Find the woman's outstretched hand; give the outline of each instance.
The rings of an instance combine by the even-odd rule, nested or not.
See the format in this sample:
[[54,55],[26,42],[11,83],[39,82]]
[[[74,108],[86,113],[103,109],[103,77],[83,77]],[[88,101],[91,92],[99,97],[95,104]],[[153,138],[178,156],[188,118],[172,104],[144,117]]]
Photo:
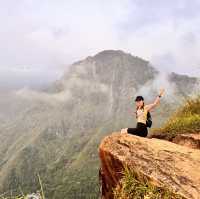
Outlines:
[[165,89],[161,88],[163,89],[160,89],[159,95],[162,96],[164,95]]

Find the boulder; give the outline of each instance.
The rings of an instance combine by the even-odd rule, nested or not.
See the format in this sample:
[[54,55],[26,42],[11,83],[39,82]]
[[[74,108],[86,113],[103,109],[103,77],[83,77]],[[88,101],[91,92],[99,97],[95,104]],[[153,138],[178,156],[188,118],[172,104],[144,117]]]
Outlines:
[[155,186],[160,187],[164,186],[169,188],[173,192],[179,195],[183,198],[190,199],[200,199],[200,150],[193,149],[164,140],[153,138],[145,138],[129,134],[122,134],[118,132],[114,132],[106,137],[102,140],[98,149],[101,163],[101,171],[100,169],[101,183],[102,199],[113,199],[113,193],[112,189],[116,187],[122,177],[122,171],[125,165],[139,175],[148,179],[149,183]]

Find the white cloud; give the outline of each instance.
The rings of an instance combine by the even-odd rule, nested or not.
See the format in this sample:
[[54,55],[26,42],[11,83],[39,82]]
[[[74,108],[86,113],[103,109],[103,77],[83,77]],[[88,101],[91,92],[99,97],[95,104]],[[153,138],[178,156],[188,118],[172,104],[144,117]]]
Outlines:
[[[121,49],[151,61],[160,68],[164,68],[169,71],[171,70],[182,73],[186,73],[196,75],[200,74],[198,67],[200,62],[198,54],[200,50],[199,29],[200,16],[199,12],[200,4],[199,0],[190,1],[184,0],[162,2],[158,0],[146,1],[148,0],[127,0],[123,1],[117,0],[91,0],[81,1],[79,0],[67,1],[62,0],[58,1],[21,0],[23,1],[10,0],[6,1],[1,0],[0,15],[0,22],[2,27],[0,33],[0,73],[3,72],[2,67],[10,68],[23,67],[39,68],[44,79],[50,74],[57,70],[61,71],[70,63],[94,54],[105,49]],[[57,73],[52,78],[54,79],[58,77]]]
[[65,89],[64,91],[57,93],[50,94],[46,92],[36,91],[25,87],[25,88],[18,90],[15,93],[16,95],[21,97],[25,99],[27,99],[33,101],[39,101],[47,103],[52,105],[56,105],[61,102],[65,102],[71,99],[72,98],[72,94],[71,94],[70,90]]

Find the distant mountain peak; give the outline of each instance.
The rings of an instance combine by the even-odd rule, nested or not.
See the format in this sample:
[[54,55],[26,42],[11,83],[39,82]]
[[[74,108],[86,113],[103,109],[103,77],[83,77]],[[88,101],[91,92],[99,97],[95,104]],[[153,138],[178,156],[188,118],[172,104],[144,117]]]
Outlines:
[[121,50],[113,50],[109,49],[111,50],[104,50],[96,54],[95,57],[98,56],[113,55],[126,55],[128,54]]
[[128,85],[135,88],[145,83],[150,80],[154,79],[158,72],[149,62],[143,59],[125,52],[121,50],[104,50],[92,56],[89,56],[84,59],[74,63],[70,66],[69,70],[64,74],[63,79],[69,79],[75,76],[81,79],[87,79],[87,81],[93,79],[94,81],[98,80],[102,83],[111,85],[112,84],[117,84],[118,86],[122,85],[122,81],[124,81],[124,85]]
[[104,50],[100,52],[95,55],[94,56],[93,58],[95,59],[107,57],[127,57],[141,60],[148,63],[149,61],[143,59],[137,56],[135,56],[130,53],[128,53],[122,50]]
[[141,61],[145,63],[145,64],[149,64],[149,61],[146,60],[139,57],[126,52],[122,50],[114,50],[108,49],[110,50],[105,50],[101,51],[96,54],[95,55],[86,57],[86,58],[73,63],[72,65],[77,65],[87,61],[87,62],[100,61],[98,62],[112,61],[114,59],[120,59],[135,60]]

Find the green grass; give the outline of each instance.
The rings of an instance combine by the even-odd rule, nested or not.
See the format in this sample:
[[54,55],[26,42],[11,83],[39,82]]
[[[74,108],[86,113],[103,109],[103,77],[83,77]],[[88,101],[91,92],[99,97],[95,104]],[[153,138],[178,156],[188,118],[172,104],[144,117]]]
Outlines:
[[168,137],[168,138],[176,136],[177,134],[190,133],[200,133],[200,96],[198,96],[198,97],[187,100],[184,105],[178,108],[173,114],[166,122],[163,126],[163,127],[156,129],[153,130],[152,133],[153,136],[160,135],[162,134],[164,136]]
[[166,187],[158,187],[151,185],[148,181],[144,176],[140,176],[126,166],[125,166],[123,171],[122,172],[123,176],[120,181],[118,185],[113,189],[114,199],[182,199],[184,198],[180,196],[170,190]]

